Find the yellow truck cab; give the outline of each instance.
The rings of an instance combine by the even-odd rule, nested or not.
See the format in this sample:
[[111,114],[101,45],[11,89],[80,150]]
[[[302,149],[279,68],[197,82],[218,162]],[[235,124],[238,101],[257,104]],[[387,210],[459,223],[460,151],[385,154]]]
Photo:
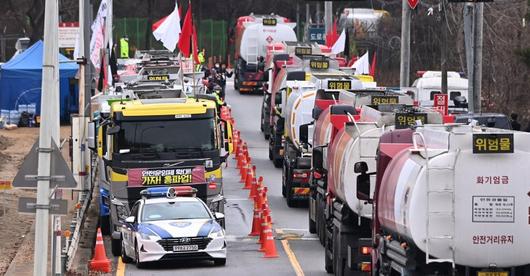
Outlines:
[[226,160],[229,150],[225,142],[230,126],[218,117],[216,103],[208,99],[190,98],[176,98],[117,100],[109,101],[110,111],[98,121],[96,151],[101,161],[100,188],[102,199],[101,208],[108,208],[108,228],[103,231],[112,234],[112,245],[113,253],[119,253],[120,233],[117,229],[128,215],[132,204],[140,198],[140,191],[150,187],[187,185],[197,189],[197,196],[204,200],[213,212],[223,212],[224,206],[222,172],[221,166]]

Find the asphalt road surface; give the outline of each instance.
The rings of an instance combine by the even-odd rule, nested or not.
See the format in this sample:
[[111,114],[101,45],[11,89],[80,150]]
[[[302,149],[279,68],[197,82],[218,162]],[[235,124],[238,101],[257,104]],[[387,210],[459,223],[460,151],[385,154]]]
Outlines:
[[307,207],[289,208],[281,194],[281,169],[276,169],[268,158],[268,144],[259,129],[262,95],[241,95],[233,89],[231,82],[227,86],[227,102],[232,108],[232,113],[236,121],[236,129],[241,131],[243,140],[247,142],[253,163],[257,168],[257,176],[264,176],[264,182],[269,190],[268,197],[271,208],[272,217],[279,257],[272,259],[264,259],[262,253],[258,251],[257,238],[247,237],[251,230],[253,205],[252,201],[248,199],[248,190],[243,190],[239,180],[239,175],[235,167],[235,162],[231,157],[227,168],[223,171],[224,183],[224,190],[227,201],[225,208],[228,251],[227,262],[226,266],[216,267],[210,262],[154,263],[139,271],[133,264],[118,263],[117,275],[176,275],[229,275],[233,276],[242,275],[328,275],[324,270],[324,251],[316,236],[308,233],[308,220]]

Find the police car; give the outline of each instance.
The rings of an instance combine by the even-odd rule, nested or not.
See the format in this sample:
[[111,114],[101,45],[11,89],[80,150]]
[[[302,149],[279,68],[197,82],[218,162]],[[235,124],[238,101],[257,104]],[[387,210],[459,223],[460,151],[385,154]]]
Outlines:
[[202,200],[194,196],[196,192],[192,187],[184,187],[171,187],[149,188],[141,192],[142,198],[133,205],[130,216],[126,219],[124,224],[121,228],[122,238],[122,261],[127,262],[135,262],[138,267],[142,267],[145,262],[158,261],[185,260],[196,259],[213,260],[215,265],[226,265],[226,246],[224,230],[216,220],[224,219],[224,215],[220,213],[213,214]]

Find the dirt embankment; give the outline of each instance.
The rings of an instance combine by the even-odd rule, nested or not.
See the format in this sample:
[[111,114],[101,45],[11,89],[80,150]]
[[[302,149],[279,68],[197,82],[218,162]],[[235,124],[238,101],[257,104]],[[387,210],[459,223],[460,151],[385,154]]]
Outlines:
[[[16,254],[24,239],[30,230],[34,220],[34,215],[24,215],[17,212],[18,197],[35,197],[35,191],[31,190],[12,189],[0,191],[0,276],[5,274],[12,260]],[[13,130],[0,130],[0,180],[12,180],[17,173],[25,157],[37,139],[39,131],[39,128],[20,128]],[[61,127],[61,134],[62,138],[67,137],[70,132],[70,127]],[[33,251],[27,253],[28,260],[33,260]]]

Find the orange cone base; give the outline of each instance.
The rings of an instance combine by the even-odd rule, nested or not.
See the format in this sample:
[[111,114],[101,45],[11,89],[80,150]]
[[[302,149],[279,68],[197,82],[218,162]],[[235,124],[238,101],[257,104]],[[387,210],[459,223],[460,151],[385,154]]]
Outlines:
[[93,271],[98,271],[107,273],[111,272],[111,265],[110,260],[106,259],[107,260],[91,260],[90,263],[90,270]]

